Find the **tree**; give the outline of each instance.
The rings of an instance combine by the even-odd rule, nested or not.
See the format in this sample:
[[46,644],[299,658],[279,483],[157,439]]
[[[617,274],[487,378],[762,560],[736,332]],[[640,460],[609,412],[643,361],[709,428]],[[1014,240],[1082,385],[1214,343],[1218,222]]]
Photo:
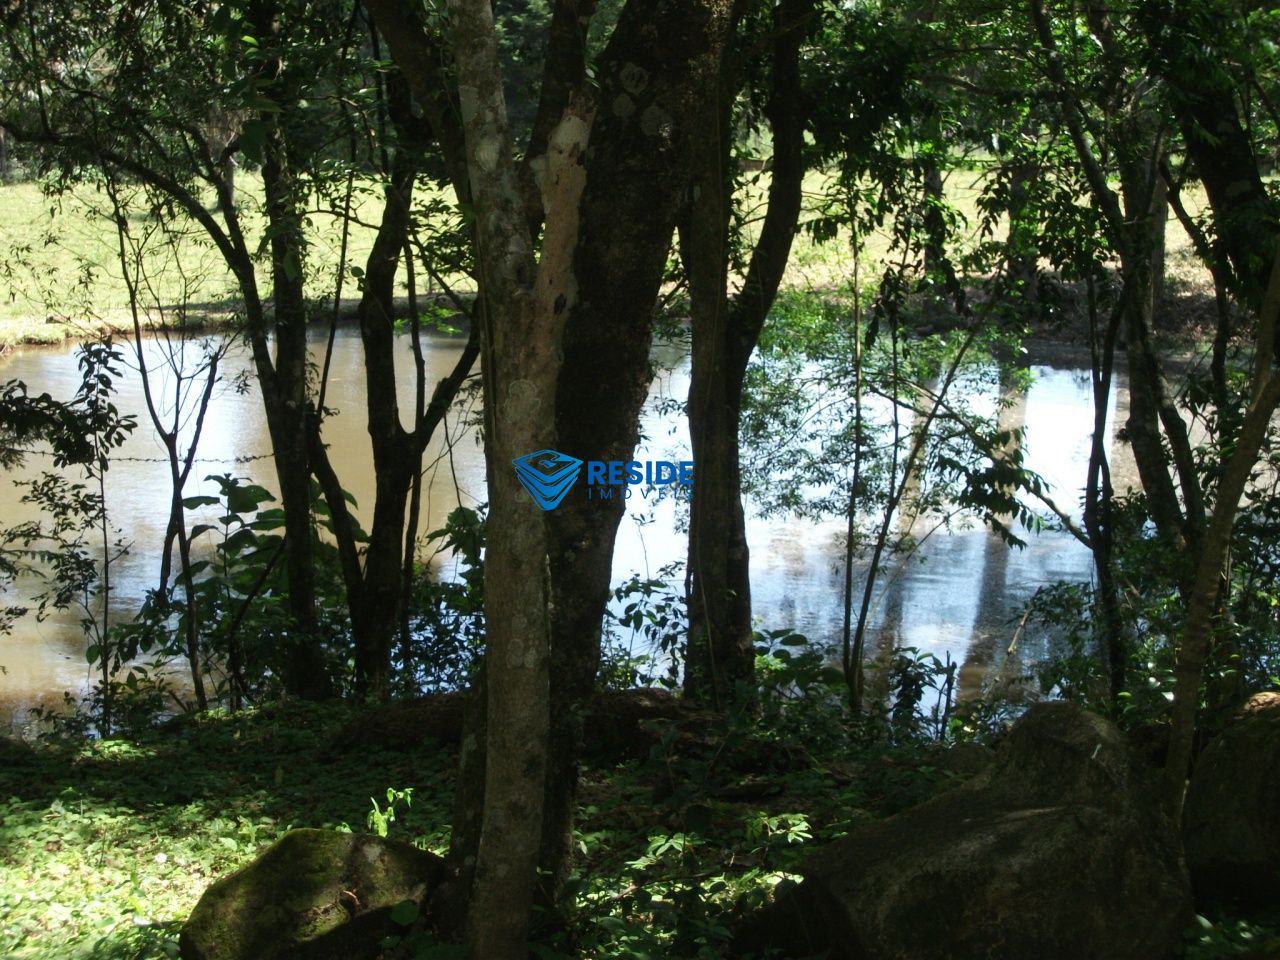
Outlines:
[[764,109],[773,139],[767,211],[739,293],[729,295],[732,182],[729,172],[734,137],[730,121],[751,43],[760,41],[746,35],[725,59],[715,99],[709,101],[692,152],[693,190],[681,230],[681,251],[689,286],[692,336],[692,367],[688,406],[694,473],[689,533],[688,570],[689,634],[685,664],[685,692],[722,708],[735,696],[735,686],[751,682],[755,654],[752,641],[749,553],[741,495],[739,440],[743,387],[747,364],[773,303],[788,260],[801,209],[807,103],[801,80],[801,48],[815,21],[817,6],[810,0],[788,0],[775,6],[767,28],[771,55]]
[[[490,511],[486,564],[487,720],[483,815],[470,900],[470,943],[476,956],[521,956],[540,849],[553,877],[562,875],[572,814],[575,711],[594,677],[612,548],[622,505],[577,504],[544,516],[522,492],[508,463],[516,456],[554,445],[581,458],[626,457],[636,442],[637,418],[647,379],[653,308],[685,180],[679,158],[716,72],[730,21],[728,2],[679,3],[633,0],[625,6],[595,67],[596,90],[584,85],[585,57],[548,60],[531,143],[546,142],[546,153],[527,153],[520,165],[511,146],[491,15],[486,4],[460,0],[449,8],[463,135],[450,125],[452,93],[440,84],[441,36],[397,0],[366,0],[453,170],[463,161],[470,178],[455,177],[460,199],[473,205],[479,266]],[[550,35],[577,34],[589,7],[565,0],[554,10]],[[529,205],[521,167],[541,184],[539,201]],[[544,223],[537,257],[532,224]],[[556,704],[556,736],[550,737],[552,702]]]
[[[1099,49],[1103,96],[1123,86],[1142,94],[1153,89],[1147,70],[1163,80],[1184,132],[1185,145],[1210,199],[1215,228],[1233,268],[1240,302],[1259,319],[1242,414],[1219,410],[1218,462],[1201,478],[1184,420],[1165,384],[1161,360],[1152,342],[1152,203],[1164,163],[1163,102],[1134,103],[1105,113],[1117,117],[1105,153],[1086,111],[1089,101],[1075,95],[1048,11],[1041,0],[1031,0],[1029,13],[1044,56],[1044,70],[1058,97],[1064,121],[1103,220],[1107,241],[1121,260],[1121,290],[1107,342],[1114,343],[1116,323],[1124,326],[1130,378],[1130,415],[1128,431],[1152,520],[1165,544],[1175,549],[1177,580],[1185,608],[1176,661],[1170,745],[1165,765],[1167,810],[1177,819],[1191,757],[1204,668],[1214,641],[1224,595],[1224,568],[1236,515],[1280,399],[1280,377],[1274,369],[1277,314],[1280,310],[1280,252],[1276,248],[1276,211],[1260,180],[1258,157],[1234,107],[1239,84],[1228,69],[1197,69],[1204,82],[1189,85],[1178,67],[1203,66],[1201,42],[1226,46],[1222,17],[1208,4],[1194,7],[1192,17],[1163,26],[1150,5],[1139,9],[1133,21],[1121,22],[1102,9],[1090,9],[1087,23]],[[1120,182],[1120,197],[1111,189],[1102,156],[1114,156]],[[1212,269],[1221,263],[1204,238],[1193,231],[1193,241]],[[1112,652],[1113,695],[1122,688],[1123,653]],[[1225,388],[1218,388],[1218,404],[1227,400]],[[1271,266],[1263,294],[1264,263]]]
[[[313,125],[302,103],[327,59],[317,40],[332,19],[332,8],[313,8],[308,17],[289,17],[292,30],[311,34],[310,56],[286,58],[286,47],[302,38],[282,32],[281,9],[269,0],[252,0],[242,5],[227,4],[210,15],[181,4],[128,12],[110,24],[79,8],[19,5],[5,12],[11,26],[5,67],[10,83],[4,123],[17,138],[43,148],[66,184],[95,168],[140,181],[198,222],[224,258],[242,295],[245,334],[250,344],[273,447],[272,452],[286,520],[285,561],[294,626],[286,653],[286,686],[300,695],[319,699],[331,691],[317,640],[308,436],[305,269],[302,172]],[[256,272],[256,259],[240,207],[231,199],[227,149],[215,150],[204,129],[212,101],[247,116],[235,146],[259,165],[265,196],[265,244],[269,251],[270,311]],[[33,122],[24,125],[8,115],[30,116],[29,98],[39,103]],[[219,214],[207,211],[200,190],[218,197]],[[188,79],[179,86],[168,81],[178,74]]]
[[[395,392],[394,334],[396,277],[411,231],[410,202],[429,139],[405,121],[412,108],[401,78],[390,77],[385,96],[371,103],[343,93],[365,62],[356,43],[357,8],[341,2],[299,6],[246,0],[205,11],[167,4],[107,26],[73,12],[25,20],[26,46],[13,42],[8,66],[16,92],[5,107],[26,124],[18,132],[57,160],[67,183],[96,168],[109,178],[140,181],[150,204],[173,206],[202,227],[226,261],[242,295],[243,331],[250,345],[267,419],[286,524],[284,563],[295,626],[287,642],[286,687],[307,697],[323,697],[332,690],[317,629],[311,475],[319,479],[331,516],[348,600],[358,689],[380,699],[388,694],[390,650],[402,601],[406,498],[420,469],[421,454],[470,371],[478,350],[474,341],[427,401],[423,383],[410,428],[401,427]],[[324,158],[352,140],[363,119],[348,108],[349,102],[386,117],[380,145],[387,179],[383,219],[365,269],[359,313],[366,362],[368,418],[377,489],[371,529],[365,545],[323,441],[323,385],[317,390],[308,363],[306,330],[312,314],[307,258],[312,227],[303,212],[310,197],[323,194],[332,175]],[[263,182],[265,226],[260,237],[252,237],[253,203],[235,198],[234,172],[241,163],[257,170]],[[353,144],[337,165],[349,182],[361,161]],[[41,50],[60,51],[63,67],[51,74]],[[269,264],[266,286],[257,271],[264,250]],[[186,80],[177,90],[164,79],[180,70]],[[204,206],[209,192],[216,200],[214,212]]]
[[[1254,313],[1261,309],[1270,271],[1270,249],[1280,231],[1280,206],[1264,185],[1258,160],[1257,131],[1268,128],[1267,119],[1257,124],[1247,111],[1254,92],[1266,104],[1276,84],[1274,47],[1266,40],[1273,28],[1271,11],[1260,8],[1243,14],[1222,4],[1200,0],[1174,8],[1164,0],[1151,0],[1138,7],[1139,24],[1150,47],[1150,68],[1167,89],[1172,112],[1182,132],[1187,156],[1204,187],[1214,216],[1219,248],[1231,264],[1236,294]],[[1268,121],[1273,130],[1277,117]]]

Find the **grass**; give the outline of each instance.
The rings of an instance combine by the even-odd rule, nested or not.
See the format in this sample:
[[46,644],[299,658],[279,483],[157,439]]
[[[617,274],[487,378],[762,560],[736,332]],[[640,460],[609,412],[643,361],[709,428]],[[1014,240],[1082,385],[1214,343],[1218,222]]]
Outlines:
[[[0,346],[18,343],[54,343],[107,330],[131,328],[130,303],[108,197],[102,188],[86,184],[59,198],[46,195],[36,183],[0,185]],[[241,298],[233,277],[201,226],[181,216],[169,224],[148,212],[139,195],[130,198],[138,211],[129,215],[130,263],[140,262],[145,280],[140,301],[149,305],[144,321],[192,326],[225,322],[233,318]],[[318,207],[308,213],[307,293],[315,301],[332,298],[342,242],[341,219]],[[347,241],[347,265],[363,266],[371,248],[382,202],[373,182],[357,183]],[[250,249],[261,249],[264,223],[260,199],[246,176],[238,203]],[[270,292],[269,263],[258,257],[259,289]],[[344,281],[344,301],[357,296],[357,281],[349,274]]]
[[[216,878],[242,865],[293,826],[364,828],[372,796],[382,797],[388,787],[415,788],[410,809],[400,809],[389,834],[439,852],[447,846],[455,752],[427,738],[392,743],[386,726],[364,722],[349,707],[285,703],[241,714],[184,719],[134,740],[82,741],[44,748],[0,770],[0,956],[17,960],[175,957],[178,930],[204,889]],[[585,773],[577,835],[584,868],[579,891],[579,928],[593,956],[670,956],[680,938],[723,938],[736,901],[760,898],[804,852],[803,839],[837,837],[855,820],[888,812],[930,795],[945,779],[922,754],[887,755],[882,746],[857,782],[834,769],[815,767],[807,755],[738,736],[719,741],[702,729],[694,748],[675,749],[673,737],[657,741],[654,760],[599,755]],[[733,783],[751,799],[717,799],[714,792]],[[694,931],[695,912],[708,929]],[[369,735],[337,734],[346,727]]]
[[0,955],[10,959],[175,956],[177,929],[210,881],[248,862],[260,848],[293,827],[335,827],[344,823],[363,831],[371,795],[382,795],[388,786],[426,785],[397,820],[395,831],[429,849],[446,844],[454,762],[452,753],[429,740],[413,744],[370,743],[344,753],[328,750],[329,740],[352,715],[348,709],[290,704],[239,715],[183,721],[170,731],[149,734],[135,742],[119,740],[83,742],[37,752],[31,760],[0,769]]
[[[0,186],[0,344],[51,343],[130,325],[129,301],[107,197],[101,188],[86,184],[59,199],[45,195],[37,184],[23,183]],[[166,236],[159,221],[133,196],[141,211],[129,217],[129,235],[138,243],[149,284],[142,301],[152,304],[148,320],[179,325],[225,322],[235,316],[239,295],[229,271],[201,228],[180,216]],[[846,290],[854,274],[847,235],[819,246],[803,232],[797,236],[783,285],[792,290]],[[316,206],[308,217],[307,293],[317,301],[332,297],[341,247],[341,219]],[[1167,235],[1169,290],[1179,298],[1212,296],[1212,283],[1178,224],[1171,219]],[[348,238],[347,265],[363,267],[373,240],[382,200],[375,182],[357,183]],[[958,168],[947,174],[946,196],[970,231],[976,228],[983,173],[977,168]],[[241,177],[240,209],[251,245],[261,242],[263,222],[254,177]],[[864,238],[861,283],[875,280],[890,249],[887,229]],[[760,174],[745,186],[743,199],[749,209],[747,235],[759,230],[767,188],[767,174]],[[804,181],[811,207],[827,185],[827,175],[813,171]],[[1204,207],[1204,196],[1188,189],[1185,199],[1193,216]],[[344,282],[344,299],[356,296],[356,281],[349,275]],[[259,269],[262,290],[270,290],[261,259]]]
[[[130,740],[74,741],[48,746],[0,767],[0,955],[10,960],[144,960],[177,956],[177,932],[205,888],[294,827],[364,829],[372,797],[411,786],[412,806],[399,806],[389,835],[441,853],[447,845],[456,755],[454,749],[415,732],[404,720],[421,714],[361,714],[348,706],[289,702],[241,713],[182,718]],[[692,716],[686,720],[650,721],[644,737],[620,737],[624,752],[598,752],[584,768],[576,835],[579,854],[575,912],[570,917],[579,956],[603,958],[720,957],[734,920],[763,901],[816,845],[843,836],[859,821],[885,816],[935,795],[953,783],[936,746],[924,743],[897,746],[836,736],[832,724],[805,725],[804,745],[754,724],[749,729]],[[1188,960],[1257,956],[1259,944],[1274,944],[1280,918],[1213,915],[1188,932]],[[562,957],[575,951],[553,937],[542,956]]]

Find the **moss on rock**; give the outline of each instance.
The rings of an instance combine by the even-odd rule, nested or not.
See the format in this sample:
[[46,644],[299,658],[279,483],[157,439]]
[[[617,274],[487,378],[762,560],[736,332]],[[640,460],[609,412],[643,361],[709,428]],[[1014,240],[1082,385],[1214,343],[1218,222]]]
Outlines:
[[391,919],[392,908],[407,899],[420,903],[442,877],[443,863],[439,858],[404,843],[371,836],[301,828],[288,833],[246,867],[214,883],[201,898],[180,935],[183,960],[359,960],[378,956],[380,939],[397,930]]
[[1106,720],[1069,703],[1033,706],[1011,732],[986,771],[943,795],[883,821],[861,825],[807,859],[799,868],[803,882],[780,893],[774,904],[743,925],[735,942],[740,954],[769,946],[782,949],[782,956],[823,956],[839,960],[1121,960],[1173,957],[1192,913],[1190,888],[1175,832],[1158,805],[1154,774],[1129,749],[1122,734]]
[[1275,903],[1280,897],[1280,693],[1261,693],[1246,703],[1233,723],[1206,747],[1193,771],[1185,803],[1182,828],[1186,854],[1197,894],[1208,901],[1239,901],[1257,903]]

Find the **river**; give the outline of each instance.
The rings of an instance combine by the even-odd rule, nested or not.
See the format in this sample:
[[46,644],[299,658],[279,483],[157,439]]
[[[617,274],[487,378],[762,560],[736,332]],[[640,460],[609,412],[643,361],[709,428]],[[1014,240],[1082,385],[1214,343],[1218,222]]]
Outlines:
[[[1026,549],[1012,551],[982,527],[936,531],[924,541],[916,556],[881,575],[872,612],[870,650],[903,643],[960,663],[960,696],[973,696],[992,673],[1002,669],[1020,607],[1039,586],[1058,580],[1089,580],[1089,554],[1067,534],[1051,532],[1030,536]],[[748,504],[754,610],[763,629],[789,628],[821,642],[837,640],[842,619],[842,522],[816,523],[755,516]],[[112,616],[129,617],[156,580],[167,514],[168,469],[147,417],[139,377],[130,369],[118,385],[117,406],[138,416],[139,428],[112,460],[107,477],[107,502],[112,522],[131,547],[113,570]],[[1079,355],[1063,348],[1042,348],[1027,355],[1033,379],[1014,412],[1026,426],[1025,463],[1049,482],[1060,505],[1077,513],[1093,422],[1089,383]],[[32,707],[60,705],[64,691],[81,697],[96,679],[85,660],[86,643],[75,613],[57,613],[42,622],[27,614],[0,641],[0,730],[24,725]],[[250,366],[246,350],[235,346],[222,362],[220,382],[210,407],[187,495],[217,493],[207,476],[229,472],[274,488],[266,428],[255,383],[234,386]],[[325,422],[324,435],[344,486],[354,494],[365,517],[372,508],[372,472],[363,412],[364,375],[358,331],[348,326],[337,331],[325,403],[339,413]],[[426,458],[439,464],[425,482],[423,532],[436,528],[459,502],[471,507],[485,500],[483,458],[473,434],[451,419],[450,448],[440,436]],[[664,564],[683,558],[685,546],[675,506],[633,498],[621,528],[614,566],[615,581],[634,573],[655,574]],[[687,458],[687,432],[662,399],[683,399],[688,385],[688,362],[675,348],[659,349],[656,366],[669,368],[653,382],[639,458]],[[27,347],[0,358],[0,381],[23,379],[31,391],[68,400],[80,384],[74,347]],[[48,457],[36,454],[0,484],[0,523],[8,525],[32,516],[17,483],[49,467]],[[423,335],[429,385],[449,372],[463,347],[458,337]],[[412,410],[412,367],[408,337],[402,337],[400,408]],[[1112,442],[1116,489],[1136,483],[1122,446]],[[1113,421],[1124,418],[1127,392],[1120,376],[1112,399]],[[26,579],[12,586],[0,604],[29,598],[32,584]],[[160,368],[163,347],[149,340],[145,352],[150,367]],[[1034,644],[1019,649],[1019,670],[1038,655]],[[311,347],[317,366],[323,361],[324,343],[319,330]],[[173,378],[161,376],[158,396],[172,396]],[[990,397],[969,397],[970,402],[994,410],[994,388]]]

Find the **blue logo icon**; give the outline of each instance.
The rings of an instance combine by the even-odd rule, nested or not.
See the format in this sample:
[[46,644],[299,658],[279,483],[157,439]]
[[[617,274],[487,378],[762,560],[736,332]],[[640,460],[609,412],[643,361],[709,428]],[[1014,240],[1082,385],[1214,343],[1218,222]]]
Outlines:
[[537,504],[545,511],[557,507],[578,478],[584,461],[550,449],[544,449],[513,460],[518,478]]

